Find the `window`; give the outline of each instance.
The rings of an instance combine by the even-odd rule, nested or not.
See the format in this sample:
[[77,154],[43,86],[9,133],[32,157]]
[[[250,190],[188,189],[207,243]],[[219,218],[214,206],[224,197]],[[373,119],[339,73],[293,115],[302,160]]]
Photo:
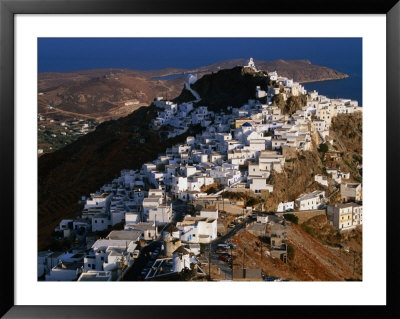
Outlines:
[[95,220],[95,223],[97,223],[97,220]]
[[104,257],[99,258],[102,260],[100,261],[104,261]]
[[101,220],[101,223],[104,223],[104,220]]

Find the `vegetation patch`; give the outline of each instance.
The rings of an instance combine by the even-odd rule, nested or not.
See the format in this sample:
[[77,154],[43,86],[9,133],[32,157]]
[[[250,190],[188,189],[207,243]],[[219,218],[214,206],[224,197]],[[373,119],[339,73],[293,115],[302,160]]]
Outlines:
[[298,224],[298,217],[296,215],[292,214],[285,214],[283,215],[285,219],[286,220],[292,222],[295,224]]

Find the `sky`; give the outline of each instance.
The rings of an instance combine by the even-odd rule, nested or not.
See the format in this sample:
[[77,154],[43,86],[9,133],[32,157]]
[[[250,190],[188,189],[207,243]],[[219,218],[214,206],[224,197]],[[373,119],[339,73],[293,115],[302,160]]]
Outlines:
[[308,59],[314,64],[324,65],[342,71],[346,69],[361,69],[362,55],[362,38],[357,38],[38,38],[38,72],[62,72],[102,68],[125,68],[141,70],[159,69],[168,67],[189,68],[201,66],[228,59],[252,57],[261,60],[290,59]]

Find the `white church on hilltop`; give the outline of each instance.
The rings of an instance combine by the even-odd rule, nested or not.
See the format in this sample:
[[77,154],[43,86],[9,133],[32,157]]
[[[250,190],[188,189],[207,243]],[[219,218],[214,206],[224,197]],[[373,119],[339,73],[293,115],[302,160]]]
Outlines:
[[258,72],[255,65],[253,58],[250,58],[247,62],[247,64],[243,67],[247,67],[252,69],[257,72]]

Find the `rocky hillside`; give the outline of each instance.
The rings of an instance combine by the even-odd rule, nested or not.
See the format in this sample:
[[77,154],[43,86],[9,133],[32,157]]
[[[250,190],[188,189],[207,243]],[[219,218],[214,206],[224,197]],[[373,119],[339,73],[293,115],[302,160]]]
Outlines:
[[[199,79],[210,73],[246,64],[246,59],[233,59],[191,69],[172,68],[157,70],[145,71],[122,69],[104,69],[81,71],[65,73],[40,73],[38,77],[38,112],[53,118],[65,119],[76,118],[91,118],[101,121],[126,116],[141,106],[149,105],[158,96],[172,98],[178,96],[183,86],[185,79],[184,74],[191,73],[196,73]],[[281,75],[289,77],[301,82],[345,78],[347,75],[323,66],[313,65],[310,61],[304,60],[284,61],[286,60],[266,61],[255,60],[255,63],[260,70],[272,71],[276,70]]]
[[[233,268],[241,268],[243,261],[247,268],[257,269],[261,269],[266,276],[273,277],[283,278],[294,281],[328,281],[361,280],[361,275],[357,273],[353,273],[353,259],[348,259],[343,257],[344,253],[339,252],[338,250],[322,244],[321,242],[311,236],[298,225],[292,223],[288,223],[287,237],[290,250],[287,264],[279,259],[270,257],[266,252],[269,247],[265,240],[255,236],[246,231],[240,232],[233,237],[232,242],[238,247],[233,252],[234,257],[233,264]],[[243,259],[243,249],[246,248],[246,254]]]
[[358,182],[362,181],[362,162],[363,157],[362,138],[362,112],[359,112],[351,114],[343,114],[339,115],[333,119],[330,131],[330,136],[333,140],[333,149],[341,152],[342,158],[338,161],[328,161],[326,164],[333,167],[338,167],[347,172],[351,172],[351,181]]
[[330,189],[315,182],[313,178],[315,175],[323,173],[323,165],[320,156],[316,150],[311,151],[305,151],[297,155],[297,157],[286,161],[284,171],[281,173],[273,173],[268,183],[274,185],[274,191],[267,196],[265,208],[270,211],[276,211],[278,204],[282,201],[293,201],[303,193],[306,192],[310,192],[318,189],[327,191],[329,194]]
[[[330,160],[325,158],[324,153],[319,152],[315,143],[312,150],[298,153],[296,158],[286,160],[284,172],[280,173],[273,173],[269,181],[270,184],[274,185],[274,191],[266,197],[266,210],[275,211],[280,201],[293,201],[300,195],[305,192],[310,192],[318,189],[325,190],[327,195],[331,194],[333,190],[331,186],[327,187],[321,185],[313,181],[314,176],[318,174],[326,175],[325,167],[336,167],[351,173],[350,182],[362,182],[362,172],[360,168],[362,164],[362,113],[358,112],[353,114],[343,114],[333,118],[329,139],[333,140],[333,145],[329,146],[329,150],[338,151],[343,155],[339,160]],[[331,198],[330,203],[340,202],[340,196]]]
[[52,84],[52,74],[45,74],[42,78],[39,74],[39,85],[38,112],[53,118],[65,119],[74,118],[85,118],[89,117],[101,121],[125,116],[142,106],[148,105],[153,101],[155,97],[160,95],[173,97],[177,95],[178,90],[182,87],[181,83],[176,84],[174,80],[168,81],[160,81],[152,80],[137,73],[124,70],[103,70],[103,72],[89,72],[89,74],[72,74],[68,77],[64,75],[59,78],[57,73]]
[[[198,104],[201,105],[207,105],[210,110],[217,111],[226,110],[227,106],[239,107],[246,103],[250,99],[255,99],[255,87],[258,86],[266,90],[267,86],[266,78],[261,74],[255,72],[250,69],[241,67],[235,67],[231,69],[221,70],[215,73],[205,75],[190,87],[199,94],[202,99]],[[193,100],[193,97],[184,89],[179,97],[174,100],[177,102],[181,102]]]

